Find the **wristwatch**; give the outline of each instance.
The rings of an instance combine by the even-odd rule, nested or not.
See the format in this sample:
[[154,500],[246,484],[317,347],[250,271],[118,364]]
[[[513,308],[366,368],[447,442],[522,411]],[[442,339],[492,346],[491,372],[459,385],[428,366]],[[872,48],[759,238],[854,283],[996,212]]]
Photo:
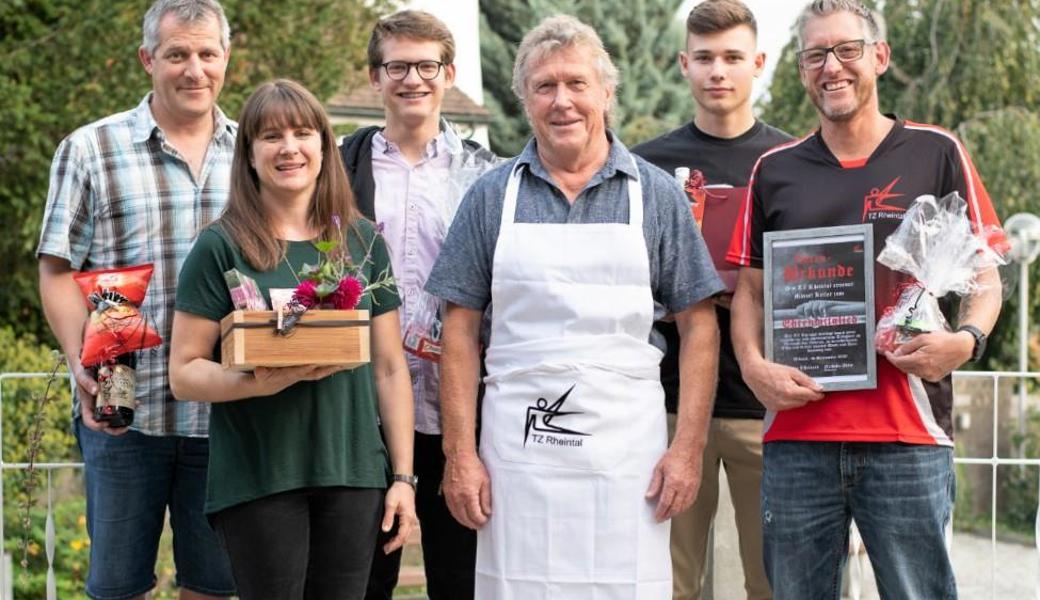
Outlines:
[[971,334],[974,338],[974,345],[970,360],[972,362],[977,362],[984,354],[987,342],[987,335],[982,332],[979,328],[971,325],[962,325],[957,328],[957,332],[965,331]]
[[394,473],[391,479],[395,482],[402,482],[407,484],[411,486],[416,491],[419,479],[417,475],[398,474]]

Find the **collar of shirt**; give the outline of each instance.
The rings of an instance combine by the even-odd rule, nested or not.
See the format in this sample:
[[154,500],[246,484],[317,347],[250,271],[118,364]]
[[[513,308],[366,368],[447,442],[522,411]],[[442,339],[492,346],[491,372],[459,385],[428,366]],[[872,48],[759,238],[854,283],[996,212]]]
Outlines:
[[[133,110],[132,117],[132,142],[141,143],[148,141],[156,130],[163,131],[156,121],[150,107],[152,92],[149,92]],[[218,106],[214,106],[214,118],[215,122],[214,139],[218,139],[232,145],[235,141],[236,131],[233,123]]]
[[[607,133],[610,145],[606,162],[586,185],[585,190],[593,187],[610,178],[616,176],[619,171],[626,176],[639,178],[638,167],[633,163],[632,155],[613,132],[608,130]],[[518,163],[527,165],[530,173],[542,179],[554,188],[559,189],[542,163],[537,151],[537,139],[532,137],[518,157]]]
[[[401,152],[397,144],[386,139],[382,130],[380,130],[373,136],[372,143],[372,150],[374,155],[381,155],[398,160],[404,160],[400,158]],[[438,157],[445,151],[444,133],[443,131],[429,142],[424,150],[422,159],[419,164]]]

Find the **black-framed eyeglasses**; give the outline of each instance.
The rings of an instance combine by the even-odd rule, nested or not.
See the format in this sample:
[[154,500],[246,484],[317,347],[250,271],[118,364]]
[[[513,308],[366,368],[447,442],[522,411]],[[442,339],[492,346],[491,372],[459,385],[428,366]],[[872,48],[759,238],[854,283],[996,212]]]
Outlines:
[[860,39],[842,42],[830,47],[812,48],[800,51],[796,53],[797,60],[800,67],[805,70],[816,70],[821,68],[825,65],[828,54],[833,53],[839,62],[846,63],[858,60],[864,56],[865,46],[875,43]]
[[433,60],[425,60],[417,62],[391,61],[386,62],[381,65],[389,78],[393,80],[402,80],[406,78],[410,70],[414,67],[419,77],[424,80],[431,80],[437,77],[444,65],[442,62]]

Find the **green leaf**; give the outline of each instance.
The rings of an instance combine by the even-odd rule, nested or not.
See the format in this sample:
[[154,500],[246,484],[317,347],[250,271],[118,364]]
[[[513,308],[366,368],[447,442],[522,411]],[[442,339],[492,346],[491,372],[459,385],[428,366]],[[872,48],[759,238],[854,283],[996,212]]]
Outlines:
[[315,242],[314,245],[318,251],[326,255],[339,246],[339,241],[333,240],[325,240],[323,241]]

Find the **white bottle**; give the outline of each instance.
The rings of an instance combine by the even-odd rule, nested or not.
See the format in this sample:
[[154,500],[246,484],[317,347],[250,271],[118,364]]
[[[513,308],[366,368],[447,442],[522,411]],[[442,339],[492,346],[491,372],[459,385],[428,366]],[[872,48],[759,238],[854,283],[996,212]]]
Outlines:
[[685,185],[690,175],[690,168],[686,167],[676,167],[674,171],[674,178],[681,188],[685,188]]

